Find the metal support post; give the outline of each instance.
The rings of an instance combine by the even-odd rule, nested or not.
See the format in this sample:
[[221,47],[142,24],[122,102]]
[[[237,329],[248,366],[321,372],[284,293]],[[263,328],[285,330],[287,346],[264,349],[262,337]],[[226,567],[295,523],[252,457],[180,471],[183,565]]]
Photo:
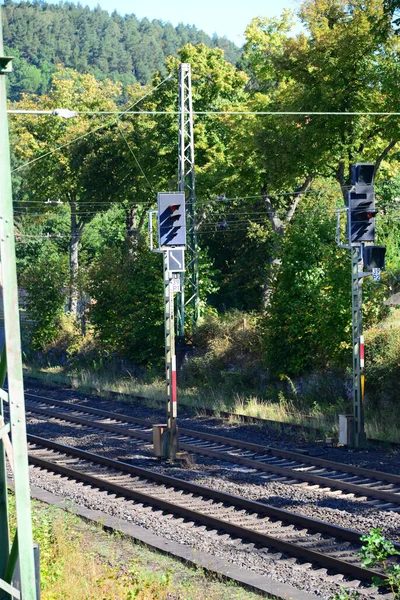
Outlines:
[[[0,546],[1,550],[0,569],[0,598],[14,597],[21,600],[36,600],[35,570],[30,501],[29,476],[21,350],[17,281],[12,200],[11,175],[5,73],[10,72],[11,58],[4,56],[1,15],[0,16],[0,180],[1,184],[0,203],[0,249],[3,297],[6,357],[8,381],[8,394],[4,389],[0,389],[0,397],[9,403],[10,422],[3,427],[0,436],[3,440],[0,449],[0,485],[1,535]],[[20,567],[21,593],[11,585],[14,563],[13,554],[10,550],[6,523],[8,519],[5,506],[6,498],[5,490],[7,485],[4,457],[4,440],[10,429],[12,437],[15,499],[16,503],[17,533],[13,546],[17,551]]]
[[351,247],[352,273],[352,331],[353,353],[353,405],[354,421],[351,439],[352,445],[356,448],[363,448],[366,444],[366,439],[364,427],[364,376],[363,371],[364,363],[362,329],[362,277],[359,276],[363,269],[359,267],[361,247]]
[[[194,327],[198,324],[200,316],[199,288],[197,222],[196,195],[195,187],[194,156],[193,112],[192,103],[191,74],[191,65],[187,63],[181,63],[179,73],[179,143],[178,166],[178,191],[186,193],[187,204],[187,246],[188,256],[187,263],[189,275],[185,278],[181,273],[181,291],[178,297],[178,314],[179,326],[178,331],[180,337],[183,341],[185,334],[185,306],[192,305],[192,323]],[[188,292],[186,301],[185,296],[184,284]]]
[[168,251],[163,251],[163,258],[164,280],[164,314],[165,336],[165,358],[166,376],[167,398],[167,452],[168,456],[171,461],[175,460],[178,449],[177,414],[177,389],[176,366],[175,343],[174,318],[174,297],[170,273],[168,269]]

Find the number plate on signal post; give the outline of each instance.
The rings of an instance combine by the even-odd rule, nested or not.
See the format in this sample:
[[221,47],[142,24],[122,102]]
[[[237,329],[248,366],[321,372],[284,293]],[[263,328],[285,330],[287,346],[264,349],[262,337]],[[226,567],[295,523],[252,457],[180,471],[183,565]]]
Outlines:
[[379,268],[373,268],[372,271],[372,275],[373,281],[380,281],[381,277],[381,269]]
[[174,293],[178,293],[181,291],[180,278],[179,274],[176,274],[174,273],[171,280],[171,284],[172,292]]

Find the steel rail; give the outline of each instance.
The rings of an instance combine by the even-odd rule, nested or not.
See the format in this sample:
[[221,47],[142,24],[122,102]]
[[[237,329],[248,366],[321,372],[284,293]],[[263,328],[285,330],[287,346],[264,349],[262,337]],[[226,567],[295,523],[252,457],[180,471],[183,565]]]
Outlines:
[[[301,559],[330,568],[364,581],[382,575],[377,572],[289,542],[194,510],[174,504],[164,500],[88,474],[35,456],[30,451],[28,460],[31,464],[50,471],[54,471],[71,478],[85,482],[91,485],[157,508],[195,522],[199,522],[216,530],[221,530],[238,537],[266,547],[272,547]],[[186,490],[198,495],[212,498],[222,502],[243,508],[248,511],[263,514],[301,525],[317,532],[323,532],[348,541],[359,543],[360,532],[349,530],[284,511],[229,494],[163,475],[98,455],[29,435],[28,442],[51,448],[68,455],[72,455],[150,480],[157,481],[166,485]]]
[[[226,452],[204,448],[188,443],[180,442],[181,449],[221,461],[237,464],[260,471],[280,475],[292,480],[304,481],[315,484],[323,488],[330,488],[349,492],[362,497],[374,498],[396,504],[400,504],[400,493],[380,490],[341,480],[332,479],[328,476],[317,475],[302,471],[298,471],[261,462],[256,460],[230,454]],[[150,443],[152,442],[152,435],[140,431],[122,428],[119,426],[93,421],[65,413],[60,413],[47,409],[33,408],[26,411],[45,415],[60,420],[73,422],[89,427],[101,429],[131,438],[137,438]]]
[[[185,428],[179,427],[179,434],[190,437],[195,437],[222,444],[239,448],[247,449],[254,452],[262,454],[268,453],[285,458],[296,460],[312,465],[325,467],[336,471],[363,476],[368,478],[377,479],[394,483],[400,485],[400,476],[398,475],[381,471],[371,470],[343,463],[339,463],[318,457],[310,457],[310,456],[269,446],[264,446],[236,439]],[[79,412],[85,412],[118,421],[147,426],[151,427],[152,423],[147,419],[116,413],[112,413],[103,410],[85,406],[80,404],[73,404],[66,402],[38,396],[42,400],[55,405]]]

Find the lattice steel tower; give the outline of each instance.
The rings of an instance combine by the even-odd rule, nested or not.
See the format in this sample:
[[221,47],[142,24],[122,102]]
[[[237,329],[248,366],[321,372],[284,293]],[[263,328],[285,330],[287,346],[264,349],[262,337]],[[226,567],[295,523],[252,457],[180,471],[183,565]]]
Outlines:
[[[178,191],[184,192],[186,197],[187,237],[187,276],[181,275],[181,292],[178,297],[178,335],[182,341],[185,335],[185,308],[190,305],[192,309],[192,325],[196,326],[199,321],[200,313],[199,290],[198,255],[196,197],[195,186],[193,116],[191,80],[191,65],[187,63],[181,63],[179,73],[179,147],[178,170]],[[185,290],[187,298],[185,298]]]

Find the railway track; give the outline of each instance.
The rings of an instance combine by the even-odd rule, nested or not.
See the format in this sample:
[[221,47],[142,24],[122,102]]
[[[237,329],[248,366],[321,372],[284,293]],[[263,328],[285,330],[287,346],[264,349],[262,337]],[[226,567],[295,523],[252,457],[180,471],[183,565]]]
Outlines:
[[[28,434],[29,452],[29,462],[36,467],[87,484],[98,490],[105,490],[121,498],[146,506],[179,519],[181,528],[206,527],[208,536],[215,537],[215,543],[254,544],[252,552],[262,553],[271,548],[283,554],[283,560],[295,560],[306,571],[322,567],[327,570],[326,577],[338,578],[335,572],[349,577],[360,582],[369,581],[379,573],[361,566],[358,555],[360,548],[360,533],[250,500],[132,465]],[[365,590],[367,598],[371,598],[371,588]]]
[[[313,435],[318,434],[325,437],[326,433],[321,425],[315,423],[311,424],[314,417],[305,415],[304,417],[310,421],[309,425],[290,422],[276,421],[268,419],[236,413],[206,408],[201,408],[201,413],[207,416],[229,420],[233,419],[240,422],[251,424],[256,424],[262,427],[269,427],[275,430],[279,430],[283,433],[292,433],[294,430],[300,432],[311,432]],[[156,399],[138,395],[129,395],[116,392],[107,392],[110,397],[117,401],[124,401],[128,400],[146,404],[149,401],[165,406],[165,399]],[[400,442],[385,440],[374,438],[368,438],[367,442],[373,446],[389,446],[399,450]],[[189,410],[191,408],[181,405]]]
[[[278,478],[292,484],[306,483],[321,488],[354,495],[378,508],[400,512],[400,476],[331,461],[321,458],[264,446],[207,433],[180,428],[180,448],[193,454],[197,454],[216,460],[235,464],[247,468],[249,472],[256,471],[265,473],[264,480]],[[148,420],[114,413],[44,397],[27,394],[30,399],[26,412],[57,420],[66,421],[146,442],[152,444],[152,424]],[[49,404],[58,409],[48,408]]]

